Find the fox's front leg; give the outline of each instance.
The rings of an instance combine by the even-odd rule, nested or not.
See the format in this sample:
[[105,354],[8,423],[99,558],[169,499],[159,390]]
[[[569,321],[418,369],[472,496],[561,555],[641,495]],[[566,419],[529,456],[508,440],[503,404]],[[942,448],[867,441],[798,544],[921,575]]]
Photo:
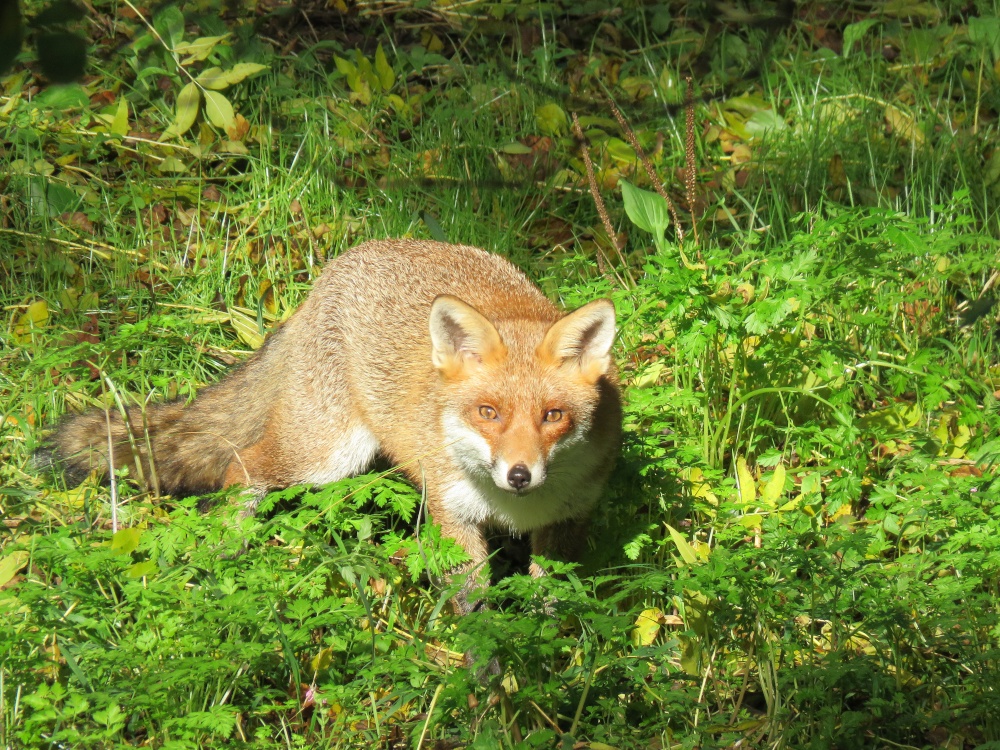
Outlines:
[[[542,556],[549,559],[567,562],[579,562],[587,536],[588,523],[586,519],[568,519],[545,526],[531,533],[532,555]],[[529,568],[530,575],[536,578],[546,575],[546,571],[533,560]]]
[[479,526],[459,524],[443,518],[440,522],[442,534],[457,541],[470,559],[466,562],[449,571],[446,575],[446,579],[449,584],[454,580],[464,575],[465,579],[459,591],[452,598],[452,604],[457,615],[464,615],[476,609],[483,591],[489,584],[488,544]]

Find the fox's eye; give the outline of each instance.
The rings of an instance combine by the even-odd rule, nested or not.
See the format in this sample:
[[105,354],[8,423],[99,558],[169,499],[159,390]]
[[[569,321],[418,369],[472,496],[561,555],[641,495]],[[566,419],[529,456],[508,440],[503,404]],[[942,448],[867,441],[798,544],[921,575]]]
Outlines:
[[549,409],[546,413],[544,418],[546,422],[557,422],[561,420],[563,415],[562,411],[559,409]]
[[479,413],[482,418],[488,420],[493,420],[497,419],[497,411],[492,407],[487,405],[483,405],[479,407]]

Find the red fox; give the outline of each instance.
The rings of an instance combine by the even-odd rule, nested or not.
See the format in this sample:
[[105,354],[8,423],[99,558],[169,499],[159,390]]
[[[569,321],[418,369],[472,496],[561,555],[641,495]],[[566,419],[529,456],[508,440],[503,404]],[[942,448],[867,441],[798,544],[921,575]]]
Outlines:
[[[620,448],[621,400],[611,350],[615,335],[615,311],[609,299],[597,299],[565,316],[509,261],[478,248],[415,240],[367,241],[331,261],[298,311],[269,337],[262,349],[219,383],[202,391],[191,404],[167,403],[149,408],[144,421],[137,409],[110,419],[110,442],[105,412],[95,410],[65,420],[51,439],[52,450],[72,481],[109,466],[108,444],[113,443],[113,463],[150,478],[150,460],[161,490],[174,495],[203,493],[232,485],[246,485],[249,497],[261,498],[266,490],[298,484],[324,484],[363,472],[378,454],[384,455],[425,491],[431,518],[472,558],[468,568],[485,564],[488,552],[484,531],[491,527],[530,535],[534,554],[572,560],[584,536],[586,518],[601,492]],[[468,612],[473,585],[455,599],[456,610]],[[542,576],[542,569],[532,563],[531,575]]]

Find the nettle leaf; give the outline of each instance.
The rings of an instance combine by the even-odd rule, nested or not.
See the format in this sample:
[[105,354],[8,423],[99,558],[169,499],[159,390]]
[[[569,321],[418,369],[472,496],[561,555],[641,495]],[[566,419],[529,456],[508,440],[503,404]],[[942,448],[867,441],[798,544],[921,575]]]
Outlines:
[[669,211],[665,200],[658,193],[637,188],[625,180],[620,180],[626,214],[635,226],[653,234],[657,239],[661,238],[670,222]]
[[182,135],[190,129],[196,120],[201,100],[201,91],[195,82],[190,82],[182,88],[177,98],[174,122],[169,130],[176,135]]
[[208,119],[214,126],[224,129],[232,127],[235,123],[235,114],[232,105],[227,98],[217,91],[205,91],[205,112]]

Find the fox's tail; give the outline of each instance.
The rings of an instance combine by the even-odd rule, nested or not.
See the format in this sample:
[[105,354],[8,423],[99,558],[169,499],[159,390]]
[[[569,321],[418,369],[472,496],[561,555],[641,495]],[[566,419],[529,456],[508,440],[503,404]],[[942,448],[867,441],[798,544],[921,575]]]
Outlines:
[[109,470],[128,466],[129,474],[156,492],[180,496],[200,494],[222,488],[227,469],[240,450],[257,442],[263,434],[274,399],[270,392],[279,379],[267,377],[270,364],[262,351],[219,383],[200,392],[191,404],[174,402],[150,406],[145,411],[132,407],[127,409],[125,419],[118,410],[106,412],[97,409],[66,418],[35,456],[34,463],[39,468],[63,469],[68,482],[79,483],[95,470],[106,477]]

